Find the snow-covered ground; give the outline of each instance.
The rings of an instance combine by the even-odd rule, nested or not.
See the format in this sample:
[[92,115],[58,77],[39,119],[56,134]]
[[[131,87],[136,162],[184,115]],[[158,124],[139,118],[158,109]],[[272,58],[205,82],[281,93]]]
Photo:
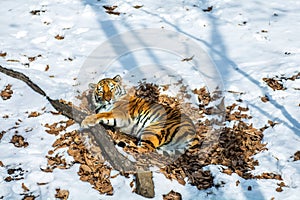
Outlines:
[[[162,199],[162,195],[172,190],[181,193],[184,199],[273,199],[299,199],[300,187],[300,161],[293,161],[292,155],[300,149],[300,80],[283,80],[284,86],[288,89],[273,91],[261,78],[271,78],[277,76],[291,77],[300,71],[300,2],[292,0],[280,1],[281,0],[267,1],[199,0],[184,1],[180,0],[153,1],[114,0],[110,1],[84,0],[67,1],[63,0],[20,0],[16,1],[2,0],[0,4],[0,53],[8,55],[0,57],[0,65],[25,73],[53,99],[74,100],[76,80],[86,60],[95,49],[112,36],[134,30],[149,28],[170,30],[189,38],[203,48],[211,58],[220,72],[225,91],[234,91],[235,93],[226,92],[226,104],[229,105],[239,98],[243,99],[244,106],[249,107],[252,118],[248,122],[259,128],[267,124],[269,120],[280,123],[264,132],[264,141],[269,149],[254,156],[260,163],[252,173],[273,172],[281,175],[286,186],[281,193],[276,191],[278,180],[244,180],[234,173],[230,176],[220,172],[218,166],[208,166],[214,175],[216,183],[225,182],[224,186],[200,191],[191,185],[182,186],[175,181],[171,182],[158,173],[154,173],[156,199]],[[56,138],[46,133],[44,125],[66,119],[60,115],[55,116],[50,113],[53,109],[46,99],[37,94],[22,82],[0,73],[0,91],[7,85],[12,84],[13,95],[9,100],[0,100],[0,132],[5,131],[0,143],[0,160],[5,167],[0,167],[0,199],[22,199],[24,191],[22,183],[26,185],[37,199],[54,199],[56,188],[66,189],[70,191],[69,199],[145,199],[131,192],[129,184],[133,180],[119,176],[112,180],[114,196],[101,195],[88,183],[80,181],[77,174],[79,165],[75,165],[66,171],[57,169],[52,173],[41,172],[40,168],[47,165],[46,156]],[[173,65],[178,72],[191,87],[198,87],[197,83],[202,84],[193,73],[188,74],[184,62],[172,62],[173,57],[163,53],[159,54],[155,58],[160,61],[155,64]],[[116,63],[116,68],[121,75],[128,73],[132,67],[149,65],[147,52],[136,52],[134,61],[126,56]],[[8,168],[22,168],[21,180],[8,182],[4,180],[8,175]],[[9,141],[16,133],[23,136],[30,145],[25,148],[17,148]],[[121,15],[112,15],[105,12],[104,5],[118,6],[114,11]],[[33,110],[42,114],[37,117],[27,118]],[[265,103],[260,98],[266,95],[271,100]],[[210,12],[204,12],[209,6],[214,6]],[[80,128],[77,124],[68,130]],[[29,57],[36,57],[35,61],[30,61]],[[43,186],[36,183],[48,183]],[[236,186],[237,179],[241,183]],[[250,192],[248,186],[253,187]],[[138,5],[142,8],[133,8]]]

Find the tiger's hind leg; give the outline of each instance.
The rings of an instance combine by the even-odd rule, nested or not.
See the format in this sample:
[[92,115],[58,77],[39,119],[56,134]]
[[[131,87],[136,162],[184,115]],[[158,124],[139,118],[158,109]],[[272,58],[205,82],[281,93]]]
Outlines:
[[139,135],[140,135],[138,148],[139,152],[150,152],[154,151],[165,142],[164,135],[164,130],[162,127],[161,123],[152,123],[143,130],[142,131]]

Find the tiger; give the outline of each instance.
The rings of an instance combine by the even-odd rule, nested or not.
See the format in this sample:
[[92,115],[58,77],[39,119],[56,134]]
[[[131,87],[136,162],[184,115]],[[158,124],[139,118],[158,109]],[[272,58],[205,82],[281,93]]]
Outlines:
[[192,120],[185,114],[181,113],[179,109],[175,109],[165,105],[154,102],[148,101],[143,98],[127,94],[122,84],[122,79],[120,75],[116,75],[115,77],[101,79],[97,84],[91,83],[89,85],[90,90],[92,90],[92,103],[95,109],[95,114],[92,114],[85,117],[81,124],[82,129],[94,126],[99,123],[116,128],[121,132],[137,138],[138,142],[137,146],[140,152],[151,152],[157,149],[165,151],[177,151],[181,152],[193,146],[197,143],[197,139],[195,136],[195,126]]

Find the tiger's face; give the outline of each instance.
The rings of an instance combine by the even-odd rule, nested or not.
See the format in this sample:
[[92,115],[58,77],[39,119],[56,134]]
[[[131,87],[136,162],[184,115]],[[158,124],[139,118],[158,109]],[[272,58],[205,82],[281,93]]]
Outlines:
[[122,78],[118,75],[113,78],[106,78],[101,80],[96,84],[91,83],[89,86],[93,91],[93,102],[96,108],[96,109],[107,108],[108,105],[111,105],[122,96],[125,94],[125,90],[122,86]]

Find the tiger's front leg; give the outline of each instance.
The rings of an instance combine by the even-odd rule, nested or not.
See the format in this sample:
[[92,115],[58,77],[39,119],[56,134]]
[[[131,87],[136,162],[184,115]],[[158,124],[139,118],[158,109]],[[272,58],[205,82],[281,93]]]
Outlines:
[[100,123],[105,124],[109,126],[120,127],[127,126],[126,122],[129,120],[122,120],[122,116],[120,116],[120,114],[121,113],[109,111],[111,112],[106,112],[95,114],[90,115],[88,116],[82,121],[81,126],[81,127],[86,128],[93,126]]

